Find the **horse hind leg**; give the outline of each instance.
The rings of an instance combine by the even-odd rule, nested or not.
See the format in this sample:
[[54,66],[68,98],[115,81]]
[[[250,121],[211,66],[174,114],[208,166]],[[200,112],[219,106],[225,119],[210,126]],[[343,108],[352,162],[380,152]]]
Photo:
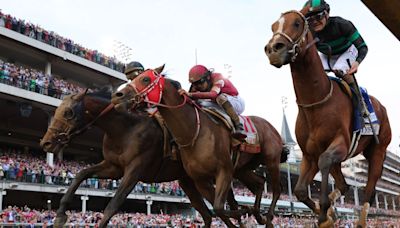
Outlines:
[[274,213],[276,205],[281,193],[281,186],[280,169],[279,162],[280,161],[276,162],[267,163],[267,170],[269,175],[270,175],[272,186],[272,190],[273,196],[272,201],[267,214],[267,224],[269,227],[273,227],[272,222],[272,221],[274,217]]
[[235,177],[239,180],[256,196],[255,199],[254,205],[252,211],[252,213],[255,217],[258,223],[263,225],[267,224],[267,220],[261,214],[260,210],[262,195],[264,188],[265,178],[260,176],[256,174],[251,170],[239,170],[235,172]]
[[56,218],[54,223],[54,227],[63,227],[67,220],[67,216],[65,213],[68,204],[72,201],[74,194],[82,181],[90,177],[95,176],[101,179],[106,178],[118,178],[122,175],[120,171],[117,167],[113,166],[106,161],[102,161],[102,162],[82,170],[78,173],[69,187],[67,191],[62,198],[60,202],[60,205],[56,213]]

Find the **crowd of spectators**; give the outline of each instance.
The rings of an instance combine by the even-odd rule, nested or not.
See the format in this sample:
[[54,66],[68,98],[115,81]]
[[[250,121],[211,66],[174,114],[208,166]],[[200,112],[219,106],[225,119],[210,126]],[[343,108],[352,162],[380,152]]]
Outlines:
[[[22,149],[3,146],[0,149],[0,179],[4,179],[14,181],[54,185],[61,185],[68,186],[72,181],[77,173],[83,169],[88,167],[92,164],[86,164],[82,162],[74,161],[64,161],[55,163],[54,166],[48,165],[44,156],[33,156],[34,153],[27,148]],[[148,184],[140,182],[134,188],[133,192],[151,194],[164,194],[172,196],[185,196],[184,192],[179,186],[178,181],[170,182]],[[120,183],[120,180],[90,178],[83,181],[81,187],[113,190],[117,189]]]
[[101,53],[96,50],[91,50],[80,45],[68,38],[63,37],[59,35],[55,32],[46,30],[40,26],[24,20],[16,18],[8,14],[3,14],[0,9],[0,26],[14,31],[52,46],[70,53],[107,67],[120,72],[124,72],[124,64],[116,59],[115,57],[109,57]]
[[[108,225],[112,227],[164,227],[187,227],[194,228],[201,227],[205,224],[200,216],[176,214],[163,214],[165,213],[147,215],[142,213],[118,213],[110,220]],[[49,227],[53,225],[56,217],[56,212],[52,210],[38,210],[27,207],[7,206],[0,214],[0,226],[5,225],[12,225],[22,227]],[[103,212],[88,211],[84,213],[79,211],[66,211],[68,219],[66,223],[66,227],[97,227],[100,221],[103,216]],[[317,218],[312,216],[305,217],[293,216],[275,216],[273,223],[275,228],[303,228],[314,227],[317,222]],[[367,222],[368,227],[391,228],[400,228],[400,218],[393,218],[370,218]],[[346,228],[355,228],[356,219],[338,219],[335,223],[335,227]],[[253,216],[242,216],[242,222],[246,227],[253,228],[258,227],[256,222]],[[212,223],[212,227],[226,227],[222,221],[214,218]],[[234,220],[233,222],[237,224]]]
[[41,71],[34,69],[30,68],[26,68],[22,66],[18,66],[14,64],[6,62],[0,59],[0,83],[1,83],[17,87],[23,89],[60,99],[69,94],[74,94],[83,91],[84,89],[78,86],[64,80],[51,75],[48,75]]
[[[72,161],[66,161],[58,162],[53,166],[48,165],[44,157],[32,151],[28,147],[22,148],[17,148],[6,146],[0,146],[0,179],[52,185],[62,185],[66,186],[70,184],[77,173],[90,165],[82,162]],[[126,213],[113,217],[112,224],[126,223],[128,219],[133,224],[148,224],[158,223],[165,220],[169,222],[178,220],[182,221],[198,222],[196,219],[176,216],[164,215],[158,215],[128,214]],[[41,223],[52,223],[50,218],[54,218],[54,212],[50,212],[42,210],[32,210],[26,207],[22,208],[13,207],[9,207],[4,211],[14,211],[14,221]],[[163,194],[184,197],[184,193],[176,181],[174,182],[148,184],[139,182],[135,187],[133,192],[151,194]],[[282,224],[277,227],[308,227],[303,224],[311,224],[315,222],[315,218],[276,217],[274,224]],[[95,212],[90,212],[83,214],[79,212],[70,212],[70,218],[69,222],[72,224],[91,223],[96,224],[103,214]],[[90,178],[82,183],[81,187],[113,190],[117,188],[120,182],[119,180],[102,180],[95,178]],[[400,216],[399,211],[379,209],[371,206],[370,214],[391,215]],[[255,195],[237,183],[234,186],[234,193],[237,195],[253,197]],[[393,220],[375,219],[369,222],[373,224],[379,222],[387,224],[389,228]],[[9,222],[10,213],[2,212],[2,223]],[[347,221],[348,225],[347,227],[351,227],[351,220],[340,220],[340,227],[345,227]],[[338,203],[337,207],[344,207],[362,209],[351,204],[346,203],[342,205]],[[289,196],[285,194],[281,194],[280,200],[289,200]],[[264,194],[264,198],[272,199],[272,194],[268,192]],[[218,220],[214,221],[216,227],[222,222]],[[252,219],[248,219],[248,224],[252,223]]]

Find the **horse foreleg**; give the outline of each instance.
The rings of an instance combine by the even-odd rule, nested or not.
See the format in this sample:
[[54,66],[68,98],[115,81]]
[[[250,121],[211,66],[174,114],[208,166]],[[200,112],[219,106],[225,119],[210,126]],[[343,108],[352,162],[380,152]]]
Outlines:
[[[230,210],[234,210],[238,211],[239,209],[239,205],[235,198],[234,199],[234,194],[232,188],[231,188],[228,193],[227,201],[229,206],[232,209]],[[237,219],[238,222],[240,227],[246,227],[246,225],[242,223],[241,215],[239,215],[234,218]],[[248,208],[246,208],[247,213],[248,213],[250,209]]]
[[192,179],[188,177],[184,177],[180,179],[179,178],[179,182],[180,186],[188,197],[190,201],[192,206],[200,213],[203,219],[206,228],[211,227],[212,219],[212,214],[210,210],[207,207],[201,195],[195,187],[194,183]]
[[119,178],[121,175],[119,170],[114,166],[113,166],[106,161],[103,161],[99,163],[88,168],[86,168],[80,171],[73,180],[67,191],[62,198],[60,202],[60,205],[57,211],[56,218],[54,225],[56,227],[63,227],[67,220],[67,217],[65,213],[67,206],[71,202],[75,192],[83,180],[87,179],[87,178],[95,176],[101,179],[108,178]]
[[[224,209],[224,205],[227,199],[228,192],[231,187],[233,170],[231,169],[234,167],[221,167],[220,168],[216,177],[215,192],[215,196],[213,204],[213,207],[215,212],[219,217],[227,215],[229,213],[233,213],[230,211],[225,211]],[[232,224],[233,226],[227,224],[228,227],[237,227]]]
[[99,227],[107,227],[107,225],[112,216],[116,214],[116,213],[127,197],[132,191],[132,190],[138,181],[137,173],[132,170],[136,170],[131,167],[130,171],[125,171],[125,172],[120,185],[117,190],[114,196],[109,202],[105,208],[103,217],[100,222]]
[[334,191],[333,191],[329,194],[329,198],[331,202],[331,206],[329,210],[328,211],[328,215],[332,217],[332,215],[333,217],[335,212],[334,209],[334,204],[339,197],[347,192],[349,188],[349,186],[346,182],[342,172],[341,169],[341,164],[335,164],[332,168],[330,172],[333,177],[335,180],[335,185],[336,187]]
[[321,181],[320,204],[320,208],[321,212],[318,220],[320,227],[327,227],[331,225],[333,226],[333,221],[331,217],[327,215],[328,210],[331,206],[331,202],[328,196],[329,190],[329,186],[328,182],[329,174],[333,166],[340,163],[342,160],[343,153],[345,157],[347,151],[344,145],[340,138],[325,151],[325,152],[320,155],[318,162],[318,166],[321,172],[322,179]]
[[318,171],[318,167],[317,164],[311,161],[307,158],[304,155],[300,165],[300,174],[294,190],[294,193],[299,201],[303,202],[306,205],[316,214],[318,215],[320,212],[319,205],[310,198],[308,194],[308,185],[312,183],[314,177]]
[[272,201],[267,214],[267,224],[269,227],[273,227],[272,221],[274,217],[274,213],[276,205],[281,193],[281,186],[280,171],[280,167],[278,162],[274,162],[276,163],[267,163],[267,169],[271,179],[273,196]]
[[263,225],[267,223],[267,221],[265,217],[261,216],[260,210],[262,195],[264,188],[265,179],[262,177],[256,174],[251,170],[239,170],[235,172],[235,177],[241,182],[256,196],[255,199],[254,206],[252,212],[254,215],[258,223]]

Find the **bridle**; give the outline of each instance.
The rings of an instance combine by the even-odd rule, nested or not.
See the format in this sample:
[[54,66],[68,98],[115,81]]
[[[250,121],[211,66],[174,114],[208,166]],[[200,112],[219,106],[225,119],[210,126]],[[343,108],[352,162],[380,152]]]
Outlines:
[[[58,129],[51,127],[47,128],[50,130],[57,132],[51,141],[52,144],[61,145],[65,145],[69,143],[73,137],[80,134],[84,131],[91,127],[99,118],[103,116],[111,110],[113,109],[114,105],[115,104],[111,103],[107,106],[96,116],[91,121],[84,125],[80,128],[69,128],[71,127],[66,128],[64,132],[62,132]],[[68,126],[71,126],[68,122],[73,120],[77,121],[78,118],[75,114],[73,108],[72,111],[73,113],[70,118],[58,118],[54,117],[55,119],[56,120]],[[82,113],[93,116],[89,111],[90,110],[86,110]],[[79,109],[83,109],[83,101],[80,101],[79,108]]]
[[[309,26],[307,20],[304,15],[300,12],[295,10],[291,10],[284,13],[282,13],[281,17],[287,14],[291,13],[295,13],[299,15],[302,19],[304,23],[303,30],[300,36],[295,40],[293,40],[290,36],[283,32],[278,31],[273,33],[273,37],[279,35],[283,37],[287,40],[288,40],[292,47],[288,52],[290,54],[290,58],[291,62],[294,62],[296,58],[301,51],[301,47],[303,43],[306,39],[306,37],[309,31]],[[306,50],[318,41],[318,39],[315,39],[305,47],[305,51]]]
[[[186,95],[182,95],[183,99],[182,103],[175,105],[166,105],[161,103],[161,100],[164,88],[161,82],[162,76],[157,72],[153,70],[145,70],[150,71],[154,74],[156,79],[143,89],[144,90],[139,91],[136,84],[136,80],[134,80],[128,84],[131,89],[136,93],[133,97],[127,101],[132,104],[131,110],[135,110],[138,105],[142,103],[146,103],[158,107],[162,107],[170,109],[177,109],[183,107],[187,103],[192,104],[195,110],[196,116],[196,131],[190,143],[183,144],[178,142],[175,137],[175,142],[178,144],[179,148],[183,148],[188,147],[194,145],[198,137],[200,130],[200,125],[201,127],[200,120],[199,111],[200,107],[192,100]],[[160,89],[159,94],[159,98],[157,102],[149,100],[147,96],[150,92],[156,88],[157,85]]]

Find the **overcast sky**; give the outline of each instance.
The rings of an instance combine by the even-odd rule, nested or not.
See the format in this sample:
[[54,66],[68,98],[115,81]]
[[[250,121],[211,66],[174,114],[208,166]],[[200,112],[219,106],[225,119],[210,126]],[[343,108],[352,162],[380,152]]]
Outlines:
[[[195,52],[197,48],[197,59],[199,63],[222,72],[226,72],[225,64],[232,66],[232,80],[247,103],[245,114],[263,116],[280,131],[282,120],[282,97],[287,97],[287,118],[294,138],[295,119],[298,113],[289,66],[278,69],[271,66],[263,50],[266,43],[271,37],[271,24],[280,17],[280,13],[294,9],[300,9],[305,1],[285,0],[134,0],[113,1],[99,0],[59,0],[55,1],[41,0],[2,0],[0,7],[3,12],[39,25],[49,31],[53,31],[90,49],[95,49],[109,55],[113,55],[113,41],[118,40],[133,49],[133,59],[140,61],[149,69],[165,63],[168,75],[179,81],[187,88],[187,73],[195,63]],[[360,85],[366,87],[370,94],[378,98],[387,109],[391,123],[393,136],[389,150],[399,153],[399,141],[400,91],[398,78],[400,43],[384,26],[359,0],[336,1],[330,0],[331,16],[339,15],[353,22],[368,45],[369,51],[367,56],[360,66],[357,78]]]

